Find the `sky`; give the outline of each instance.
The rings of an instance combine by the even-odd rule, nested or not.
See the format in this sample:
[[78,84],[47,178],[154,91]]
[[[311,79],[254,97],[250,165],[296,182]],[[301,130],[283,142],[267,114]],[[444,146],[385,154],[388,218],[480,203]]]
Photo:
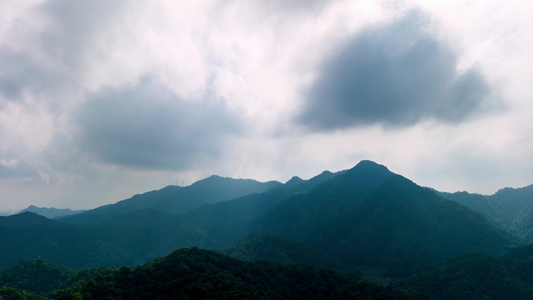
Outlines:
[[188,185],[211,175],[285,182],[295,175],[307,180],[325,170],[338,171],[354,167],[360,160],[372,160],[422,185],[449,192],[464,191],[489,195],[504,187],[521,187],[533,184],[533,28],[533,2],[524,0],[420,1],[312,0],[263,1],[255,0],[142,1],[130,0],[7,0],[0,3],[0,210],[19,210],[31,204],[41,207],[89,209],[172,184]]

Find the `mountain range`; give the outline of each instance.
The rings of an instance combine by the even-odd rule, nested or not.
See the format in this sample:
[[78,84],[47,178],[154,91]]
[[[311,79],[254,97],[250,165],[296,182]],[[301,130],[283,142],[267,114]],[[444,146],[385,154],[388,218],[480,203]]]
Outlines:
[[244,260],[268,260],[283,263],[301,263],[319,267],[330,267],[368,276],[404,278],[461,254],[477,252],[495,256],[503,254],[511,247],[528,242],[527,224],[531,192],[528,188],[514,190],[505,188],[491,197],[465,193],[442,193],[419,185],[379,164],[369,161],[362,161],[351,169],[334,173],[326,171],[308,180],[295,177],[285,183],[235,179],[212,176],[186,187],[171,186],[98,208],[66,216],[59,216],[52,220],[29,212],[0,218],[0,270],[10,267],[23,259],[42,258],[72,268],[115,266],[136,266],[166,255],[179,248],[197,247],[215,250]]

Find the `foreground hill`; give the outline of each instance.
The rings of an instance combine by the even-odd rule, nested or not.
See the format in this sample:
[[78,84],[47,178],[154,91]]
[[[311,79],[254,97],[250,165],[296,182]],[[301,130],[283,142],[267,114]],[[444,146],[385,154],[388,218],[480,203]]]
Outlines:
[[47,296],[55,290],[69,288],[75,285],[80,280],[95,276],[100,271],[97,269],[74,269],[65,267],[58,264],[41,259],[32,259],[30,260],[21,261],[11,268],[4,270],[0,272],[0,286],[5,286],[32,293],[43,296]]
[[263,262],[244,262],[217,253],[196,248],[178,250],[163,258],[136,268],[123,268],[103,271],[93,278],[80,282],[77,286],[71,289],[57,291],[52,295],[52,299],[76,299],[81,296],[85,299],[410,299],[406,292],[372,284],[352,275],[298,265],[283,266],[278,264]]
[[385,167],[369,161],[363,161],[353,168],[320,185],[307,194],[294,196],[281,202],[258,221],[261,228],[280,236],[311,246],[332,256],[346,263],[372,267],[384,267],[388,276],[403,276],[417,272],[432,264],[460,254],[478,251],[491,254],[502,254],[509,243],[508,237],[480,215],[425,188],[419,186],[407,179],[391,172]]
[[[135,268],[129,267],[76,270],[63,267],[54,263],[41,260],[22,261],[12,268],[0,272],[0,299],[46,299],[36,294],[57,299],[215,299],[223,298],[268,299],[486,299],[510,299],[517,300],[533,298],[533,281],[532,270],[533,245],[511,249],[505,256],[495,257],[480,253],[462,255],[428,269],[411,277],[394,288],[375,285],[350,274],[292,264],[286,265],[263,262],[246,262],[230,258],[221,254],[196,248],[178,250],[167,256]],[[266,240],[274,238],[265,234]],[[256,240],[257,235],[246,240]]]
[[433,267],[426,271],[412,277],[400,286],[410,290],[424,299],[511,299],[515,300],[524,299],[533,299],[533,277],[531,271],[533,267],[533,245],[513,249],[504,256],[496,258],[481,253],[464,255],[453,259],[447,262]]
[[47,299],[47,298],[25,291],[7,287],[0,286],[0,299],[4,300],[43,300]]

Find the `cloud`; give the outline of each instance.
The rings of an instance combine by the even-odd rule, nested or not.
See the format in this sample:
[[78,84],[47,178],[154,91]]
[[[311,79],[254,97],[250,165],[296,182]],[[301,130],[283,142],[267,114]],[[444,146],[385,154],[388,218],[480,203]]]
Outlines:
[[27,163],[22,161],[16,160],[10,160],[0,159],[0,178],[23,178],[33,180],[39,179],[39,174],[36,169]]
[[105,55],[109,49],[102,42],[99,38],[105,31],[109,31],[113,32],[117,23],[121,21],[122,14],[120,12],[126,8],[128,1],[124,0],[110,2],[102,0],[91,1],[91,3],[77,0],[71,1],[54,0],[43,3],[40,9],[48,21],[47,30],[40,35],[38,41],[49,56],[66,68],[78,70],[79,68],[86,67],[89,62],[86,58],[90,55],[96,56],[101,55]]
[[462,122],[482,108],[485,100],[490,96],[491,91],[485,79],[477,69],[471,68],[461,72],[457,71],[457,58],[453,51],[434,37],[426,30],[428,23],[420,12],[412,11],[399,20],[383,27],[374,27],[363,31],[344,42],[335,53],[320,65],[318,78],[305,92],[306,101],[300,113],[296,118],[297,122],[314,130],[329,130],[376,124],[382,124],[388,126],[409,126],[429,118],[448,123],[457,123]]
[[3,49],[0,53],[0,63],[3,67],[0,73],[0,92],[6,99],[13,100],[19,97],[22,91],[29,81],[33,81],[35,77],[34,67],[26,61],[21,55]]
[[137,86],[106,90],[87,97],[87,101],[80,110],[77,123],[80,134],[79,138],[83,151],[106,163],[142,169],[183,170],[195,164],[207,163],[218,156],[225,145],[226,138],[240,131],[240,124],[224,105],[209,95],[203,101],[187,101],[177,96],[154,79],[144,77]]

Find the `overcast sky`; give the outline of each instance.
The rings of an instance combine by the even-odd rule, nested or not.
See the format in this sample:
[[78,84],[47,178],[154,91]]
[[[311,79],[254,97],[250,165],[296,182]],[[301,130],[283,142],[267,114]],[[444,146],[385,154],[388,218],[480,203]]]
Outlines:
[[363,159],[373,160],[421,185],[452,192],[462,190],[490,195],[502,187],[522,187],[533,183],[533,1],[421,1],[223,0],[179,1],[89,0],[9,0],[0,2],[0,210],[18,210],[30,205],[79,209],[92,208],[172,184],[187,185],[211,175],[285,182],[295,175],[307,179],[325,170],[336,171],[351,168]]

